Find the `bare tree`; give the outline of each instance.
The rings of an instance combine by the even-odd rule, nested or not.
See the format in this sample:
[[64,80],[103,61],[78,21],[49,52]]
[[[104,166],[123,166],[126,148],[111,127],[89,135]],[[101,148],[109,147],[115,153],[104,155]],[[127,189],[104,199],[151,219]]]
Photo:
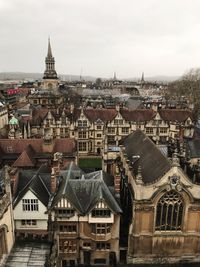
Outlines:
[[176,81],[171,83],[168,87],[168,89],[166,93],[166,98],[169,99],[175,99],[179,98],[183,96],[187,98],[188,101],[193,103],[194,105],[194,114],[196,118],[197,119],[200,115],[200,68],[193,68],[186,72],[180,79]]

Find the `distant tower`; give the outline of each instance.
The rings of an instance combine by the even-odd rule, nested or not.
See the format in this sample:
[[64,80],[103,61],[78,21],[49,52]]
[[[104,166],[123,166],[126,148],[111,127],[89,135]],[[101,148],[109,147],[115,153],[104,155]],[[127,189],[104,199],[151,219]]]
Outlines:
[[52,55],[51,45],[50,42],[50,37],[48,40],[48,48],[47,57],[45,59],[45,63],[46,67],[43,78],[43,82],[42,85],[43,89],[52,89],[54,90],[58,88],[58,79],[57,74],[55,70],[55,60],[53,56]]
[[142,72],[141,83],[142,84],[146,83],[145,82],[144,77],[144,72]]
[[117,81],[116,72],[114,72],[114,75],[113,80],[116,81]]

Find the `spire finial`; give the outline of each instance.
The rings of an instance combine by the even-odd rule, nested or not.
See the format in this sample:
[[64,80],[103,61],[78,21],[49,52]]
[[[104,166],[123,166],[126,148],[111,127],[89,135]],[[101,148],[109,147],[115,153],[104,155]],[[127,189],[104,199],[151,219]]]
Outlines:
[[52,58],[52,54],[50,40],[50,35],[48,38],[48,51],[47,56],[48,58]]

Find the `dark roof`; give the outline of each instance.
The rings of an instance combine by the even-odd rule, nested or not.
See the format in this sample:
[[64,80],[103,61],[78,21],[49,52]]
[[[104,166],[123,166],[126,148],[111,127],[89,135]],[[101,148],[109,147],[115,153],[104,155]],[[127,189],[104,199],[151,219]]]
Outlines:
[[0,198],[3,194],[4,196],[5,191],[4,186],[4,171],[2,170],[0,170]]
[[30,190],[43,204],[47,207],[49,201],[50,193],[50,187],[51,173],[46,171],[43,165],[37,171],[35,170],[23,170],[19,172],[19,176],[18,179],[19,179],[16,191],[14,197],[14,203],[13,201],[14,206],[14,208],[17,204],[23,197],[26,193],[26,192]]
[[187,153],[189,154],[190,158],[200,158],[200,139],[195,139],[191,140],[188,140],[187,143]]
[[[141,167],[142,177],[144,183],[152,183],[156,180],[162,177],[171,167],[171,165],[169,161],[151,140],[151,139],[146,136],[141,130],[136,130],[135,132],[129,135],[124,139],[123,144],[125,148],[125,152],[132,165],[134,174],[136,175],[138,170],[138,166],[140,166]],[[137,159],[137,155],[138,157],[139,155],[138,160]],[[134,158],[135,155],[135,160]]]
[[94,172],[87,174],[82,174],[79,179],[74,179],[73,170],[73,164],[71,164],[68,170],[64,176],[57,193],[53,201],[53,206],[64,196],[73,206],[76,210],[82,214],[86,214],[91,211],[92,208],[102,199],[114,213],[120,213],[121,210],[117,202],[104,181],[103,172],[101,171]]

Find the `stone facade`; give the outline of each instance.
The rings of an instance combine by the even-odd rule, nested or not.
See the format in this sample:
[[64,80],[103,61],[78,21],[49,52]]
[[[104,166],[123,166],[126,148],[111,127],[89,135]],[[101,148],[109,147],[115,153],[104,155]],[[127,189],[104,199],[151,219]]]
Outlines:
[[1,181],[0,185],[1,189],[0,196],[0,265],[5,260],[7,256],[10,252],[13,246],[15,238],[14,235],[14,223],[13,218],[12,199],[11,194],[10,181],[7,167],[5,167],[5,169],[1,174]]
[[[179,160],[175,152],[170,163],[167,159],[156,160],[162,156],[158,150],[148,141],[146,145],[149,151],[144,152],[145,146],[137,150],[138,158],[131,154],[132,161],[126,151],[121,146],[120,161],[118,164],[121,176],[121,194],[122,204],[125,214],[129,214],[128,222],[129,220],[127,263],[153,263],[178,262],[186,260],[195,262],[200,260],[199,234],[200,228],[198,223],[199,219],[200,203],[200,186],[192,181],[182,169],[179,164]],[[149,157],[153,157],[155,162],[153,167],[148,167],[146,160],[148,157],[144,154],[149,154]],[[130,208],[126,208],[127,203],[130,203]]]

